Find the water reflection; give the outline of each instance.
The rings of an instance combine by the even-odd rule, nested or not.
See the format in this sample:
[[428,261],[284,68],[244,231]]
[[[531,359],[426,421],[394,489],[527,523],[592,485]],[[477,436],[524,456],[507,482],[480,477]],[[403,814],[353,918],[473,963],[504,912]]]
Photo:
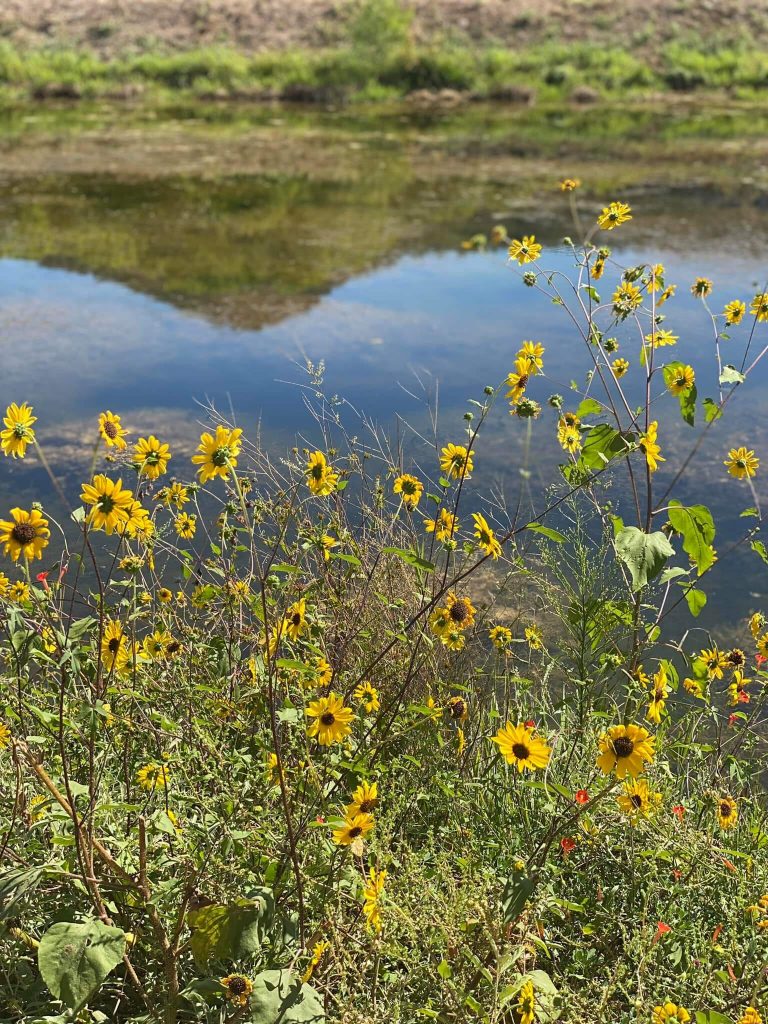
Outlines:
[[[161,162],[157,132],[144,126],[143,173],[99,170],[97,136],[73,129],[60,145],[61,173],[40,173],[36,161],[52,150],[49,135],[32,133],[25,172],[21,145],[0,195],[0,319],[3,329],[3,401],[31,401],[40,417],[40,434],[73,499],[85,467],[97,412],[110,406],[135,433],[152,430],[174,446],[178,474],[194,445],[199,400],[236,409],[240,423],[279,449],[312,426],[295,388],[304,358],[327,362],[327,389],[347,397],[374,420],[392,429],[396,413],[419,428],[427,421],[416,382],[438,383],[444,433],[457,437],[467,401],[504,378],[523,338],[539,339],[547,347],[547,377],[531,389],[538,401],[583,379],[586,353],[565,316],[543,295],[520,284],[499,252],[461,253],[460,240],[502,218],[512,233],[534,229],[548,248],[546,267],[568,271],[568,255],[557,242],[573,229],[564,199],[552,186],[566,161],[570,173],[586,159],[584,139],[574,137],[567,156],[541,166],[563,125],[539,118],[510,157],[513,127],[481,111],[474,122],[463,111],[452,121],[406,124],[399,147],[391,124],[348,123],[341,114],[328,117],[326,137],[273,125],[253,139],[253,122],[221,143],[260,173],[223,173],[219,154],[214,177],[188,169],[189,152],[222,140],[206,126],[175,121],[166,133],[186,141],[175,161]],[[702,152],[722,152],[723,118],[712,125],[712,138],[680,129],[677,145],[699,155],[697,187],[681,191],[675,180],[685,169],[671,157],[669,126],[661,123],[655,159],[643,163],[607,158],[593,167],[595,192],[632,199],[637,218],[611,240],[617,260],[629,264],[661,260],[680,291],[668,308],[669,324],[681,338],[675,356],[695,363],[701,396],[717,392],[710,327],[687,287],[700,273],[716,280],[715,308],[736,297],[746,299],[764,284],[768,212],[757,169],[741,164],[746,183],[736,193],[718,163],[703,174]],[[720,551],[745,530],[739,512],[752,502],[746,490],[728,480],[712,453],[746,441],[768,453],[762,394],[766,370],[761,367],[730,414],[713,429],[712,447],[692,468],[683,499],[708,501],[721,517]],[[762,585],[762,566],[748,549],[723,562],[707,583],[711,601],[701,621],[731,620],[755,607]],[[499,407],[489,428],[482,462],[485,481],[496,480],[511,501],[519,489],[525,431]],[[528,462],[535,503],[557,474],[558,450],[550,424],[539,422]],[[675,471],[694,437],[667,400],[661,438],[668,461],[659,476]],[[46,486],[38,468],[5,462],[5,500],[39,497]],[[619,138],[631,156],[649,141],[633,122]],[[281,136],[298,166],[290,174],[274,143]],[[636,364],[636,340],[619,334],[623,354]],[[527,167],[526,175],[507,176],[512,166]],[[76,150],[84,169],[72,173]]]

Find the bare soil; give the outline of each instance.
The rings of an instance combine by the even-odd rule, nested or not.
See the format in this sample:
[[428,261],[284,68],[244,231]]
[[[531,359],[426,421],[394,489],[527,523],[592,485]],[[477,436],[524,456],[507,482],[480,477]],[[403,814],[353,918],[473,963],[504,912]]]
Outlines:
[[[182,50],[211,45],[226,45],[252,52],[298,47],[317,48],[340,43],[356,0],[0,0],[0,35],[21,48],[54,44],[87,48],[107,57],[151,48]],[[729,41],[739,38],[759,39],[768,27],[768,0],[643,0],[642,5],[629,0],[409,0],[415,14],[413,32],[416,40],[451,37],[520,48],[547,40],[578,41],[627,46],[648,53],[650,59],[660,43],[671,38]]]

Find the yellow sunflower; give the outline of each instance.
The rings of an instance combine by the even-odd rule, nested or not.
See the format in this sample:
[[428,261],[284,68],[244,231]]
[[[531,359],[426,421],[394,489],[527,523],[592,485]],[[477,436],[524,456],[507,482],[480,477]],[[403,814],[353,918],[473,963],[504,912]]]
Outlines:
[[443,472],[450,478],[468,478],[473,469],[473,459],[474,451],[468,451],[466,447],[450,443],[441,449],[440,466]]
[[631,208],[628,204],[621,202],[612,202],[606,207],[604,207],[599,216],[597,222],[599,227],[605,230],[612,230],[616,227],[621,225],[632,219]]
[[726,796],[718,799],[717,810],[718,823],[721,829],[726,830],[732,828],[736,825],[738,818],[738,809],[736,801],[731,796]]
[[125,633],[122,625],[119,621],[108,619],[105,624],[101,641],[101,652],[102,662],[107,672],[115,671],[119,672],[125,668],[129,660],[130,655],[129,646],[129,640]]
[[637,819],[641,817],[648,817],[658,809],[662,799],[661,793],[652,791],[644,779],[634,779],[625,783],[622,794],[617,797],[617,802],[621,810],[632,819]]
[[724,307],[723,313],[725,317],[725,321],[727,325],[736,325],[740,324],[746,312],[746,303],[740,300],[733,300]]
[[509,247],[509,256],[521,265],[536,261],[540,257],[542,250],[542,245],[535,241],[535,235],[523,236],[522,240],[514,239]]
[[320,451],[316,451],[310,455],[305,471],[307,485],[312,493],[317,496],[328,496],[335,490],[339,480],[339,475],[333,471],[328,463],[325,455]]
[[16,561],[21,557],[28,562],[42,557],[42,552],[49,542],[50,533],[47,520],[42,516],[40,511],[34,508],[28,512],[19,508],[13,508],[10,513],[12,520],[0,520],[0,541],[4,546],[4,553]]
[[451,540],[454,534],[459,529],[459,523],[457,517],[442,507],[436,519],[425,519],[424,524],[426,533],[434,533],[438,541],[443,542]]
[[182,512],[174,518],[174,527],[179,537],[188,540],[194,537],[196,530],[196,516]]
[[356,840],[364,839],[368,832],[374,828],[375,823],[372,814],[359,814],[349,817],[345,817],[343,825],[333,830],[333,841],[338,845],[346,846],[353,844]]
[[327,696],[321,697],[309,704],[306,713],[308,717],[314,719],[307,729],[307,733],[310,738],[316,737],[321,746],[328,746],[341,742],[352,732],[353,710],[344,706],[343,697],[331,691]]
[[400,495],[403,504],[412,509],[416,508],[423,493],[424,487],[421,481],[415,476],[408,474],[401,474],[395,480],[393,486],[393,492]]
[[380,902],[383,894],[387,872],[383,870],[378,871],[372,867],[369,871],[368,878],[364,887],[363,896],[363,911],[368,927],[376,933],[380,933],[382,929]]
[[598,767],[606,774],[615,773],[618,779],[623,780],[628,773],[635,779],[641,772],[645,763],[653,762],[655,738],[651,736],[645,728],[631,724],[613,726],[602,735],[599,742],[600,753],[597,760]]
[[743,446],[738,448],[734,448],[729,451],[728,456],[724,463],[731,475],[740,480],[746,478],[750,478],[754,477],[760,464],[759,458],[755,456],[754,450],[749,450]]
[[253,985],[249,978],[243,975],[237,974],[232,974],[220,979],[220,984],[225,988],[227,1000],[240,1007],[247,1007],[253,990]]
[[658,422],[654,421],[649,424],[647,432],[642,436],[639,442],[639,446],[645,455],[648,468],[652,474],[657,470],[659,462],[667,461],[661,455],[661,450],[660,446],[657,442]]
[[550,759],[551,749],[541,738],[534,735],[534,730],[524,724],[513,725],[508,721],[503,728],[498,731],[492,742],[496,743],[502,755],[509,765],[515,765],[521,774],[524,770],[534,771],[547,767]]
[[111,535],[119,523],[128,519],[131,507],[134,500],[131,490],[123,489],[121,479],[114,481],[99,473],[93,479],[92,484],[83,484],[81,499],[85,504],[93,506],[88,517],[89,523],[95,529],[102,530]]
[[171,457],[170,449],[168,445],[160,442],[153,434],[146,438],[140,438],[134,448],[134,463],[140,475],[153,481],[166,472],[167,464]]
[[496,560],[500,555],[502,550],[501,545],[490,526],[482,514],[478,513],[472,513],[472,517],[474,522],[474,535],[477,540],[478,545],[485,554]]
[[516,1010],[515,1018],[518,1024],[534,1024],[536,1008],[535,992],[533,983],[527,979],[520,990]]
[[750,305],[750,313],[760,322],[765,322],[768,318],[768,292],[756,294]]
[[691,1019],[689,1012],[686,1009],[671,1002],[668,1002],[654,1007],[652,1018],[652,1024],[667,1024],[667,1022],[674,1022],[674,1024],[687,1024]]
[[124,439],[127,435],[128,431],[122,427],[120,416],[115,414],[108,410],[99,414],[99,433],[108,448],[113,447],[123,451],[128,445]]
[[494,647],[498,650],[505,650],[511,644],[513,637],[512,632],[509,628],[502,625],[493,626],[489,631],[489,637]]
[[301,635],[309,629],[309,624],[306,617],[306,601],[304,597],[289,606],[286,611],[283,622],[282,632],[287,635],[293,640],[299,639]]
[[473,625],[476,610],[467,596],[459,597],[451,590],[446,597],[446,608],[451,627],[462,631]]
[[189,493],[187,487],[178,482],[174,482],[161,490],[156,497],[168,508],[172,506],[178,509],[190,501]]
[[5,749],[10,744],[11,736],[11,730],[0,720],[0,750]]
[[370,682],[366,681],[357,686],[353,693],[354,699],[365,707],[366,712],[371,713],[380,710],[380,700],[377,690]]
[[352,798],[352,802],[345,808],[345,817],[354,817],[360,814],[371,814],[378,804],[378,793],[377,784],[375,781],[371,783],[363,782],[358,785],[353,792]]
[[5,427],[0,433],[0,446],[6,456],[10,455],[16,458],[25,456],[27,446],[35,441],[35,433],[31,426],[38,420],[32,414],[33,408],[24,403],[19,407],[15,402],[7,407],[5,416],[3,420]]
[[139,786],[143,789],[150,792],[167,789],[169,778],[168,767],[164,764],[159,764],[154,762],[150,762],[139,769],[136,776]]
[[202,433],[198,447],[198,453],[192,456],[192,462],[200,467],[197,472],[201,482],[205,483],[218,476],[226,480],[229,476],[230,471],[237,468],[237,458],[241,450],[241,442],[242,428],[230,429],[218,424],[214,436],[207,432]]

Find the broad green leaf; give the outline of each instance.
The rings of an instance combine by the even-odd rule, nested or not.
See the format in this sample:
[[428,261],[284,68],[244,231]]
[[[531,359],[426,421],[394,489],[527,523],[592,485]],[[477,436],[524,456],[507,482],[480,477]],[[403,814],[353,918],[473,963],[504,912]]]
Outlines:
[[714,400],[710,398],[705,398],[703,401],[705,420],[708,423],[720,418],[722,415],[722,411]]
[[254,899],[240,899],[229,905],[211,905],[190,913],[188,918],[192,936],[190,944],[191,951],[198,966],[203,967],[212,959],[221,961],[240,960],[258,951],[261,947],[274,913],[274,899],[271,889],[262,888]]
[[707,597],[706,593],[699,589],[692,587],[687,589],[684,595],[690,611],[693,616],[697,617],[706,605],[707,601]]
[[529,530],[544,536],[558,543],[564,543],[567,539],[565,535],[554,529],[541,524],[532,522],[526,525],[525,529]]
[[745,509],[740,513],[740,518],[747,517],[758,517],[759,513],[757,509],[753,507]]
[[505,884],[501,900],[502,921],[505,925],[510,924],[516,920],[522,912],[526,902],[535,890],[536,883],[525,874],[523,870],[514,869]]
[[688,570],[681,567],[671,567],[664,570],[661,575],[659,581],[661,584],[665,584],[675,579],[688,574]]
[[719,384],[740,384],[744,382],[745,376],[732,365],[727,363],[722,369],[719,380]]
[[317,991],[311,986],[302,982],[298,976],[288,969],[263,971],[253,979],[253,990],[250,1000],[250,1019],[253,1024],[313,1024],[326,1020],[322,1001]]
[[435,568],[434,564],[423,558],[413,551],[402,549],[395,547],[384,547],[382,552],[393,554],[400,558],[405,563],[422,569],[428,572],[432,572]]
[[602,411],[602,407],[599,402],[592,398],[584,398],[576,410],[576,416],[580,419],[594,415],[600,415]]
[[82,923],[59,922],[51,926],[41,939],[38,951],[38,965],[42,978],[53,996],[75,1012],[81,1010],[110,973],[122,960],[126,947],[125,934],[121,929],[108,926],[97,919]]
[[647,534],[635,527],[626,527],[620,531],[615,540],[617,556],[628,568],[632,577],[633,587],[636,590],[644,586],[661,572],[668,558],[674,555],[674,550],[665,534],[660,531]]
[[634,439],[634,435],[624,434],[605,424],[599,424],[592,427],[584,436],[582,452],[579,461],[580,465],[592,470],[601,470],[613,459],[629,452],[631,443]]
[[711,513],[707,507],[700,505],[686,507],[676,500],[671,500],[668,511],[669,519],[674,529],[682,535],[684,549],[695,565],[700,575],[714,563],[715,557],[711,547],[715,536],[715,526]]

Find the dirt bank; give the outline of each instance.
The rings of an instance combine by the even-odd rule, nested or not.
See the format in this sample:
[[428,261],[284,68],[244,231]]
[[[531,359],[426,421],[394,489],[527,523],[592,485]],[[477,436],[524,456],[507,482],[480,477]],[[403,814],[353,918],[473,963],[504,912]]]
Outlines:
[[[294,47],[317,48],[341,43],[356,0],[0,0],[0,34],[17,47],[35,47],[53,44],[88,48],[106,57],[158,47],[174,50],[221,44],[256,52]],[[764,38],[768,24],[768,0],[645,0],[641,8],[630,0],[409,0],[414,13],[413,33],[416,41],[452,36],[480,43],[493,43],[520,48],[549,40],[584,41],[629,48],[652,56],[659,43],[672,38],[723,42]]]

